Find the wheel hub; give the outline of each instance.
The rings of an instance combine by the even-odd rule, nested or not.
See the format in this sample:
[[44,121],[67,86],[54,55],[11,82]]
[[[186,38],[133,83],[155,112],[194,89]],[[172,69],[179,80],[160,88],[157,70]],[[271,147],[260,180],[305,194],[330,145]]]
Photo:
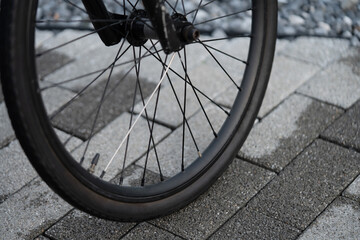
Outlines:
[[[134,10],[130,16],[128,21],[126,22],[125,31],[120,31],[126,33],[126,36],[125,36],[129,43],[135,46],[141,46],[146,43],[148,39],[154,39],[159,40],[159,38],[147,15],[146,11],[142,10]],[[188,21],[184,15],[176,13],[174,13],[171,17],[178,37],[183,47],[187,44],[191,43],[195,41],[199,38],[200,34],[199,30],[197,29]]]

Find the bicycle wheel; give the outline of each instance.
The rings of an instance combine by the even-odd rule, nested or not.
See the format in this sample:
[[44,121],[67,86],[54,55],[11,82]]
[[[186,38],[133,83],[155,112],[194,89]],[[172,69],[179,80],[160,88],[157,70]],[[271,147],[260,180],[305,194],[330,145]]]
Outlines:
[[[99,217],[122,221],[138,221],[166,215],[187,205],[211,186],[231,162],[245,140],[254,122],[265,92],[271,69],[276,37],[277,13],[277,1],[259,0],[241,2],[236,9],[224,1],[215,5],[214,1],[198,1],[193,8],[182,1],[165,1],[166,6],[173,12],[195,26],[200,32],[200,38],[184,46],[177,52],[167,55],[162,52],[158,41],[147,39],[134,39],[130,30],[124,33],[119,43],[110,47],[105,46],[92,28],[89,18],[79,19],[85,8],[77,1],[64,0],[67,8],[74,8],[73,14],[77,14],[76,18],[64,20],[60,14],[52,15],[50,19],[38,10],[41,0],[1,0],[1,78],[9,114],[18,139],[32,164],[39,174],[54,191],[77,208]],[[140,1],[105,1],[106,6],[130,19],[146,16]],[[85,31],[73,30],[61,31],[40,45],[34,40],[38,29],[48,27],[59,29],[65,27],[73,28],[75,23]],[[232,29],[224,33],[216,30],[224,27],[224,19],[228,19],[227,24],[252,20],[249,29]],[[204,17],[203,9],[213,9],[214,5],[216,11]],[[111,25],[119,24],[122,20],[116,20]]]

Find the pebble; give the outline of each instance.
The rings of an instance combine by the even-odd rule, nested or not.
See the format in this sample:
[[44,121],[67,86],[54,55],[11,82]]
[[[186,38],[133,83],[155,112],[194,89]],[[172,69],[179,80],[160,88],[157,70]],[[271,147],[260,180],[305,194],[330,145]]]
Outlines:
[[347,17],[349,16],[344,16],[343,18],[343,22],[347,25],[352,26],[352,22],[351,18]]
[[356,46],[360,46],[360,40],[356,37],[355,36],[351,38],[351,46],[358,47]]
[[305,21],[302,17],[295,15],[291,15],[290,14],[289,19],[290,24],[297,25],[302,25],[306,22]]
[[360,30],[356,29],[354,31],[354,35],[360,39]]
[[331,31],[331,29],[330,25],[324,22],[319,22],[318,25],[320,29],[324,30],[324,32],[329,33],[327,32]]
[[342,37],[345,38],[349,39],[352,38],[352,33],[349,31],[345,31],[344,33],[343,31]]
[[359,2],[359,0],[341,0],[341,8],[345,10],[348,9],[355,7]]

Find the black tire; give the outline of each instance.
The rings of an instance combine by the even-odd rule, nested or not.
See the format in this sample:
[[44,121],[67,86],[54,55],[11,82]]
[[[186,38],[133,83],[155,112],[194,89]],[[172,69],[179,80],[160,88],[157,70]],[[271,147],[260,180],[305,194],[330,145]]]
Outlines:
[[162,182],[153,185],[133,187],[120,186],[110,181],[104,181],[98,177],[94,176],[81,166],[65,148],[57,136],[50,121],[40,94],[35,57],[34,40],[35,19],[37,4],[37,0],[1,0],[1,78],[5,100],[16,135],[29,159],[39,174],[50,187],[63,198],[71,204],[84,211],[99,217],[121,221],[140,221],[165,215],[184,207],[209,188],[216,180],[231,162],[242,145],[251,129],[261,105],[268,82],[271,70],[275,46],[277,22],[277,0],[254,0],[252,8],[252,28],[248,58],[241,86],[241,90],[237,95],[230,113],[218,134],[198,159],[183,171]]

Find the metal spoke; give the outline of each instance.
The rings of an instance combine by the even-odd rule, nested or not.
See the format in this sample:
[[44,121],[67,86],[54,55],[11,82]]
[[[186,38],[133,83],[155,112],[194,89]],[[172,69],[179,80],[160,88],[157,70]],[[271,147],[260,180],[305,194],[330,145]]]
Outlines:
[[112,68],[114,64],[115,64],[117,60],[121,58],[123,54],[125,54],[127,50],[128,50],[130,46],[117,58],[117,59],[106,68],[99,74],[89,83],[80,91],[66,103],[61,107],[54,113],[52,115],[50,118],[50,120],[51,120],[60,113],[67,107],[76,99],[87,89],[103,75],[108,69]]
[[[127,154],[130,137],[130,133],[126,140],[126,144],[125,148],[123,164],[121,172],[120,177],[119,185],[122,185],[123,181],[123,176],[126,164]],[[135,88],[134,92],[132,105],[130,118],[128,130],[131,128],[133,118],[134,110],[136,99],[137,94],[138,84],[135,84]],[[135,59],[134,67],[136,66],[137,62]]]
[[176,0],[176,1],[174,6],[175,10],[178,4],[179,0]]
[[[40,93],[41,92],[48,89],[60,86],[67,83],[76,81],[86,77],[90,76],[108,69],[109,67],[101,69],[97,70],[96,70],[92,72],[81,75],[76,77],[61,81],[61,82],[54,83],[50,85],[39,89]],[[132,58],[131,60],[130,60],[120,63],[115,64],[114,67],[115,68],[119,67],[123,65],[128,64],[133,62]],[[143,54],[142,58],[146,58],[150,56],[153,56],[149,53],[144,55]],[[127,51],[131,46],[129,45],[126,50]],[[158,51],[161,52],[162,50],[162,49]],[[140,58],[137,58],[137,62],[139,59]]]
[[[181,106],[181,104],[174,87],[169,75],[166,73],[167,78],[170,84],[171,88],[176,100],[180,110],[183,115],[184,115],[184,112]],[[192,131],[188,122],[186,118],[185,117],[186,124],[187,126],[193,141],[196,148],[198,152],[199,157],[201,157],[202,156],[199,149]],[[170,64],[168,65],[165,64],[162,60],[159,54],[157,52],[158,57],[157,58],[154,54],[153,56],[157,59],[165,66],[169,69],[171,69],[170,66]],[[157,48],[155,47],[154,47],[155,49]],[[181,77],[180,74],[179,76]]]
[[[230,117],[230,110],[218,103],[216,96],[222,91],[212,85],[203,88],[193,72],[192,67],[196,66],[196,55],[192,61],[189,45],[194,44],[199,44],[203,46],[193,46],[205,50],[216,63],[211,63],[216,72],[220,75],[220,85],[236,87],[240,92],[242,81],[231,70],[231,66],[228,61],[247,68],[248,62],[234,52],[215,45],[210,42],[225,41],[238,38],[252,38],[251,34],[246,33],[235,35],[227,35],[204,40],[197,39],[190,43],[183,43],[182,49],[169,54],[161,55],[161,46],[157,51],[156,45],[159,41],[154,44],[151,36],[156,34],[152,31],[142,31],[141,26],[146,25],[156,31],[154,27],[149,25],[148,16],[140,15],[136,17],[129,14],[144,8],[141,5],[143,0],[114,0],[110,4],[118,9],[113,13],[109,13],[111,19],[91,19],[92,15],[87,13],[87,9],[79,1],[71,0],[64,0],[68,5],[89,15],[83,19],[47,19],[47,17],[34,21],[40,29],[53,27],[55,29],[77,25],[88,31],[75,35],[67,39],[61,39],[58,43],[54,42],[48,49],[43,48],[34,56],[39,57],[51,52],[65,51],[71,43],[76,46],[87,47],[74,42],[81,43],[87,39],[92,40],[94,36],[89,36],[114,26],[121,26],[115,28],[116,33],[121,32],[116,44],[120,45],[111,55],[106,64],[99,64],[95,67],[86,71],[76,71],[82,73],[64,74],[57,78],[47,77],[42,87],[37,88],[39,93],[52,88],[68,89],[73,91],[73,96],[54,111],[48,113],[49,118],[55,128],[61,129],[69,134],[63,145],[69,149],[69,141],[77,136],[84,142],[75,148],[80,151],[76,158],[84,168],[91,159],[91,155],[95,154],[88,170],[93,175],[95,171],[93,162],[98,163],[101,151],[94,145],[98,137],[97,133],[122,112],[125,105],[125,114],[129,115],[125,125],[117,135],[110,150],[108,158],[102,157],[104,161],[102,167],[96,171],[96,176],[107,181],[112,184],[116,181],[120,193],[127,196],[127,176],[129,166],[141,177],[136,184],[139,190],[152,190],[152,186],[148,186],[150,174],[156,174],[163,182],[167,171],[160,147],[164,138],[158,139],[157,128],[161,124],[182,135],[181,140],[179,136],[176,154],[180,155],[180,143],[181,145],[181,164],[179,157],[175,164],[177,173],[185,176],[184,180],[188,181],[188,175],[192,178],[195,170],[206,171],[208,164],[217,159],[215,149],[208,151],[204,144],[212,140],[210,147],[217,144],[223,144],[222,138],[227,135],[217,137],[218,125],[208,107],[223,111],[226,115]],[[182,13],[190,22],[184,24],[176,18],[176,30],[191,23],[194,26],[206,32],[201,26],[208,23],[226,18],[232,19],[240,16],[250,14],[253,9],[246,5],[241,10],[237,9],[226,11],[221,14],[203,19],[199,19],[201,10],[212,5],[217,0],[196,0],[193,6],[187,7],[184,0],[161,0],[162,6],[164,5],[169,13]],[[85,98],[95,85],[99,91],[97,97],[87,100],[89,107],[83,110],[83,114],[71,124],[64,126],[58,122],[62,116],[72,110],[85,92]],[[178,122],[175,127],[159,118],[163,110],[163,103],[173,105],[169,111],[179,115]],[[119,92],[123,87],[126,93],[117,101],[120,108],[108,110],[115,113],[104,119],[104,113],[108,104]],[[144,76],[145,67],[152,67],[153,63],[162,69],[152,76]],[[150,90],[150,95],[146,94],[148,87],[142,78],[149,77],[157,79],[157,83],[152,84],[156,87]],[[141,146],[136,146],[135,135],[138,129],[136,125],[140,125],[144,132]],[[166,93],[171,95],[171,103],[159,98],[161,93],[164,97],[164,81],[168,81]],[[64,72],[75,69],[83,58],[79,57],[71,63],[73,67],[63,67]],[[200,116],[202,122],[200,127],[196,127],[193,121],[193,116]],[[234,128],[237,126],[234,122],[225,121],[225,130]],[[141,60],[152,55],[156,60],[146,66],[146,61]],[[129,85],[125,81],[132,73],[136,82]],[[94,29],[90,23],[102,23],[100,29]],[[186,170],[189,164],[187,160],[200,160]],[[132,147],[137,151],[142,149],[142,154],[134,156]],[[74,91],[71,87],[74,83],[82,86]],[[182,67],[178,66],[174,63],[176,55]],[[85,129],[87,133],[83,136],[77,129]],[[162,184],[168,188],[167,182],[158,184],[161,191]],[[186,97],[196,98],[195,102],[188,101]],[[137,189],[131,197],[138,198]],[[207,136],[205,140],[200,141],[203,133]],[[121,99],[128,98],[129,93],[131,97],[122,103]],[[132,48],[132,54],[128,57],[130,48]],[[210,82],[217,80],[210,76]],[[116,176],[110,176],[114,169]],[[127,38],[128,34],[133,34],[132,38]],[[217,146],[223,149],[226,145]],[[139,169],[139,161],[141,161],[141,168]],[[131,188],[134,179],[130,181]],[[214,137],[211,137],[210,128]],[[197,150],[198,157],[194,156]],[[130,86],[130,91],[125,90]],[[111,134],[105,137],[111,138]],[[206,153],[205,158],[201,155]],[[102,85],[97,85],[99,81]],[[127,32],[126,36],[123,32]],[[149,132],[147,136],[147,128]]]
[[184,0],[181,0],[183,9],[183,13],[186,17],[186,12],[185,7]]
[[[124,16],[126,14],[125,7],[125,0],[123,0],[124,12]],[[117,2],[117,0],[114,1]]]
[[212,57],[218,65],[224,72],[228,77],[234,84],[240,91],[240,88],[233,79],[222,65],[208,48],[209,47],[205,46],[200,39],[196,40],[199,41],[204,47]]
[[91,22],[117,22],[120,20],[116,19],[93,19],[95,20],[86,19],[74,20],[60,19],[56,20],[52,19],[43,19],[35,21],[35,23],[67,23],[84,22],[86,23]]
[[123,15],[124,14],[125,16],[126,12],[127,10],[130,14],[131,12],[131,10],[126,7],[125,0],[123,0],[123,1],[122,5],[118,0],[112,0],[119,5],[121,7],[123,7],[124,11]]
[[243,63],[246,65],[248,64],[247,62],[236,57],[225,52],[211,46],[203,43],[204,45],[205,46],[216,51],[220,53],[222,53],[222,54],[234,59]]
[[219,1],[217,0],[212,0],[208,2],[203,5],[202,5],[198,8],[196,8],[188,12],[185,16],[186,16],[196,11],[197,11],[202,8],[214,2],[215,1]]
[[231,16],[246,12],[252,10],[250,7],[249,9],[243,10],[233,13],[217,17],[212,19],[206,20],[202,22],[194,24],[194,26],[200,25],[206,23],[220,19]]
[[129,1],[131,0],[126,0],[131,6],[133,9],[134,10],[135,10],[135,6]]
[[63,1],[74,7],[78,9],[88,15],[90,14],[84,9],[79,6],[68,0],[65,0]]
[[[145,182],[145,178],[147,167],[148,160],[150,151],[151,141],[151,136],[149,138],[148,144],[145,161],[143,174],[142,177],[141,182],[141,186],[144,186]],[[159,98],[161,89],[161,85],[158,90],[154,109],[152,125],[151,130],[151,134],[154,128],[156,115],[157,111]],[[165,69],[164,65],[161,73],[160,77],[161,78],[164,73]],[[160,175],[160,180],[163,181],[163,176],[161,172]],[[165,62],[167,62],[168,55],[166,55]],[[160,166],[158,166],[159,168],[160,170]]]
[[36,57],[39,57],[47,53],[65,46],[69,44],[74,42],[91,35],[96,33],[105,29],[119,24],[128,20],[119,20],[118,22],[105,26],[91,32],[76,38],[69,41],[61,44],[57,46],[46,50],[40,53],[38,53],[37,52]]
[[195,20],[201,5],[203,0],[200,0],[198,7],[196,10],[195,14],[192,21],[192,23],[193,25]]
[[122,48],[125,42],[125,39],[124,39],[116,55],[115,59],[113,63],[109,74],[100,100],[98,105],[97,110],[92,126],[90,136],[86,144],[82,157],[80,161],[80,163],[81,165],[84,160],[85,156],[89,145],[94,135],[94,132],[97,121],[99,116],[100,110],[103,104],[105,95],[109,84],[110,82],[114,67],[116,60],[119,56]]
[[[105,98],[105,100],[113,93],[120,84],[129,74],[135,67],[135,65],[133,65],[124,75],[121,79],[117,81],[117,82],[113,88],[107,95]],[[80,124],[77,128],[81,128],[91,116],[91,115],[95,113],[96,109],[95,107],[86,117]],[[66,145],[74,136],[75,134],[72,130],[71,135],[63,144]],[[160,42],[158,41],[154,44],[156,45]],[[138,60],[140,58],[137,58],[137,62]],[[153,47],[150,48],[150,49],[151,50]],[[145,55],[146,54],[142,55],[145,56]]]
[[[104,100],[108,99],[108,98],[116,89],[124,79],[125,79],[135,66],[132,66],[124,75],[115,85],[113,89],[106,95]],[[90,119],[91,115],[95,114],[96,108],[93,108],[90,112],[84,119],[77,127],[78,129],[83,127],[84,124]],[[74,131],[71,131],[71,136],[69,136],[63,144],[65,145],[73,138],[75,134]]]
[[[169,70],[170,71],[180,78],[182,80],[188,84],[190,84],[192,88],[193,88],[202,95],[210,101],[215,105],[220,108],[223,112],[229,116],[230,114],[229,112],[204,93],[204,92],[197,88],[196,86],[192,85],[192,83],[188,82],[188,80],[184,78],[178,73],[170,67]],[[151,53],[155,59],[156,59],[162,63],[163,65],[163,63],[160,56],[156,56],[152,53]],[[158,54],[158,52],[156,51],[154,52]],[[167,67],[166,63],[165,66]]]
[[177,13],[176,9],[167,1],[169,0],[165,0],[165,1],[170,8],[175,12],[173,13]]
[[137,0],[134,6],[135,9],[140,0]]
[[[148,113],[146,107],[144,110],[150,134],[150,138],[153,145],[154,150],[159,170],[161,181],[163,180],[160,164],[157,152],[154,139],[152,133],[152,129],[150,125]],[[143,106],[145,106],[145,101],[143,95],[139,78],[140,71],[140,67],[141,61],[139,61],[137,66],[135,65],[136,76],[140,94],[142,103],[143,103]],[[135,51],[135,47],[133,47],[133,50],[134,58],[136,58]],[[141,54],[141,48],[139,48],[139,57]],[[160,86],[159,87],[160,89]]]
[[[250,38],[253,36],[249,34],[242,34],[240,35],[231,36],[220,38],[210,39],[206,40],[202,40],[202,43],[212,42],[216,41],[227,40],[238,38]],[[190,43],[193,44],[197,44],[200,42],[192,42],[194,43]]]
[[151,95],[150,96],[144,107],[142,109],[136,118],[134,122],[129,130],[126,134],[122,141],[120,143],[118,147],[109,161],[107,165],[101,174],[100,177],[103,177],[106,173],[106,172],[110,165],[113,161],[115,157],[124,143],[126,139],[139,119],[143,113],[149,103],[157,90],[160,86],[166,75],[174,59],[175,55],[175,52],[172,56],[168,66],[163,76],[157,85],[155,89]]
[[[197,93],[194,88],[192,88],[194,93],[205,116],[215,137],[217,137],[217,133],[215,131],[207,114],[199,97]],[[192,82],[186,70],[186,68],[183,62],[180,54],[178,54],[179,56],[180,61],[185,72],[186,78],[188,79],[190,86],[192,86]]]
[[[182,131],[183,132],[182,137],[182,157],[181,168],[183,172],[184,170],[184,157],[185,139],[185,129],[186,111],[186,107],[187,89],[187,81],[184,81],[184,102],[183,106],[184,112],[183,116]],[[183,54],[184,52],[185,65],[184,69],[185,75],[185,79],[187,79],[187,62],[186,49],[184,46]]]

